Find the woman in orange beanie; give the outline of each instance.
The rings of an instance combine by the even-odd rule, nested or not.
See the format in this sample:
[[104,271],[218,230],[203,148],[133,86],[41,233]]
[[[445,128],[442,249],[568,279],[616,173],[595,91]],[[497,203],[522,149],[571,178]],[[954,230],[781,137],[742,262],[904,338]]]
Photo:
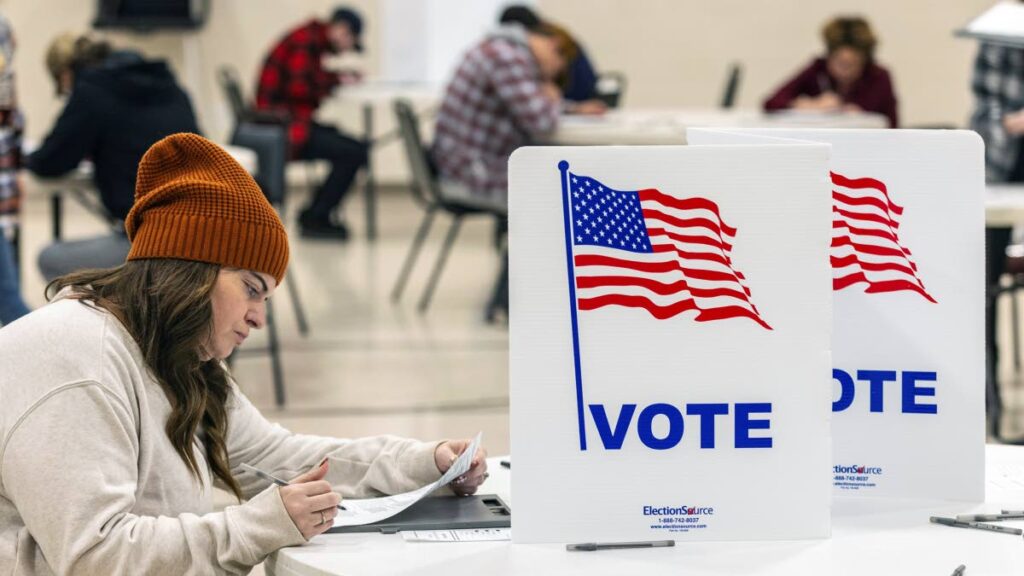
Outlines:
[[[125,264],[113,269],[83,271],[55,280],[47,290],[53,302],[0,330],[4,370],[0,372],[0,526],[0,574],[58,574],[244,573],[279,547],[300,544],[330,528],[341,498],[404,492],[434,481],[469,444],[465,441],[422,442],[386,436],[349,440],[294,435],[264,419],[239,390],[221,362],[251,333],[265,324],[265,303],[285,275],[289,244],[280,220],[250,176],[218,146],[194,134],[176,134],[155,144],[140,162],[135,203],[125,223],[132,246]],[[452,484],[455,493],[472,494],[488,475],[482,449],[470,470]],[[210,488],[215,483],[233,492],[242,503],[213,513]],[[241,470],[244,463],[293,480],[288,486],[271,486]]]

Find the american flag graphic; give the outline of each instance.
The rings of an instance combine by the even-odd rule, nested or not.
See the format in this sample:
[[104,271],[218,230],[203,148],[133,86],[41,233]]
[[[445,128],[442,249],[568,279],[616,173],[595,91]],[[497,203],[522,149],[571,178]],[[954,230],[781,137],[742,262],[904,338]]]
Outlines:
[[917,267],[911,258],[911,251],[902,245],[897,234],[903,209],[892,201],[884,182],[871,178],[851,178],[832,172],[831,176],[833,187],[833,233],[830,258],[833,271],[833,289],[837,291],[863,283],[867,293],[880,293],[912,290],[931,302],[937,302],[927,291],[919,276]]
[[679,198],[654,189],[620,191],[612,189],[593,178],[566,172],[577,305],[579,310],[587,311],[609,306],[641,308],[658,319],[666,319],[688,311],[696,311],[695,320],[699,322],[747,317],[766,329],[772,330],[754,304],[743,274],[736,270],[731,259],[731,252],[737,231],[723,221],[716,203],[704,198]]

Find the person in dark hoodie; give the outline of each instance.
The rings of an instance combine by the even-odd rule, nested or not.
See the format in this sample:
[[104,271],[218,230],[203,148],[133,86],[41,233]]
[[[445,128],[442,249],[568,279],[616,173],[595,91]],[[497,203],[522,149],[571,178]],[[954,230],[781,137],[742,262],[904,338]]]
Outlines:
[[45,248],[39,256],[39,267],[47,281],[79,269],[112,267],[123,263],[130,246],[121,223],[133,205],[137,167],[147,149],[162,138],[178,132],[199,133],[191,102],[164,61],[147,59],[132,51],[114,51],[108,43],[87,37],[64,34],[55,39],[48,50],[46,62],[60,95],[68,95],[67,103],[44,143],[25,160],[27,168],[41,177],[57,177],[75,170],[83,159],[90,159],[94,166],[94,181],[105,209],[117,223],[111,233],[99,237],[55,243]]

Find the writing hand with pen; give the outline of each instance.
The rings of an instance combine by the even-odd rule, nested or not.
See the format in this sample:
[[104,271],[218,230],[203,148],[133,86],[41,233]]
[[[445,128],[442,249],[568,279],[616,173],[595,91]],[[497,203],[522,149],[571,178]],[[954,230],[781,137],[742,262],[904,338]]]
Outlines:
[[280,495],[285,508],[295,525],[306,540],[323,533],[333,526],[333,519],[337,515],[342,498],[339,494],[333,492],[330,483],[324,480],[328,470],[328,462],[325,458],[319,466],[295,478],[285,485],[279,487]]
[[[480,447],[474,455],[470,469],[464,474],[453,481],[450,486],[454,493],[458,495],[473,495],[489,476],[486,459],[487,455],[485,448]],[[444,474],[461,454],[470,446],[472,440],[448,440],[438,445],[434,454],[435,463],[439,471]]]

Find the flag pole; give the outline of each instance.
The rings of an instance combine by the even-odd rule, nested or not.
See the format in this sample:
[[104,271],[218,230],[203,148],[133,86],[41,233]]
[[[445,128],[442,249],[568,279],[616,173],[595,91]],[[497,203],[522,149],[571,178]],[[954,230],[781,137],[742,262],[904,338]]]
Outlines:
[[569,296],[569,307],[571,320],[576,388],[576,393],[580,447],[581,451],[586,451],[587,447],[585,430],[584,409],[582,389],[581,364],[578,331],[577,306],[572,241],[573,228],[570,216],[569,203],[570,188],[568,181],[568,171],[569,165],[567,161],[563,160],[557,164],[561,174],[565,242],[566,250]]

